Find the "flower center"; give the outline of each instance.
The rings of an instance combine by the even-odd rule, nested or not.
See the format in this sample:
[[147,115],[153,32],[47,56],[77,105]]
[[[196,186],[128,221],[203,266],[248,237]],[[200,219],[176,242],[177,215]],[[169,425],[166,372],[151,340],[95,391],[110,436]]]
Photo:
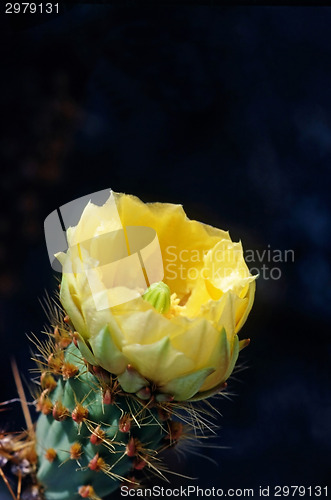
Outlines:
[[171,303],[171,295],[170,288],[164,282],[160,281],[151,285],[143,295],[143,299],[151,304],[156,310],[162,314],[166,314],[169,311]]

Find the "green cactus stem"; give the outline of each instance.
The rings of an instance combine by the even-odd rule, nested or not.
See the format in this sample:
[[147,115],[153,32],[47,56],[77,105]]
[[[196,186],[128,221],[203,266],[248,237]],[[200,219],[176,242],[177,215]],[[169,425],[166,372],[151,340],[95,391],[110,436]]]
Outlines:
[[111,374],[100,368],[87,365],[75,344],[71,343],[64,351],[56,352],[49,361],[52,369],[57,365],[55,360],[60,359],[62,363],[61,374],[55,386],[53,376],[46,372],[42,377],[42,386],[47,386],[39,396],[38,407],[42,413],[38,420],[36,429],[37,451],[39,462],[37,478],[43,488],[46,500],[71,500],[79,495],[84,498],[102,498],[115,490],[124,481],[130,482],[129,476],[135,469],[150,468],[156,470],[155,459],[158,452],[165,445],[165,438],[169,433],[169,428],[160,417],[156,408],[150,408],[122,392],[117,381]]

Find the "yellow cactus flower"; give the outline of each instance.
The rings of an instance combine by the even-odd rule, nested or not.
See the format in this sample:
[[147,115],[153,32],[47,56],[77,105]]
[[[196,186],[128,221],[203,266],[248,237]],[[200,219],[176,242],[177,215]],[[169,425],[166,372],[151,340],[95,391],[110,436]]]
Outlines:
[[[79,346],[84,357],[92,364],[101,366],[117,376],[124,390],[144,397],[144,388],[149,385],[160,399],[169,396],[177,400],[200,399],[217,392],[231,374],[240,349],[248,344],[246,340],[239,341],[237,334],[250,312],[254,299],[256,277],[251,275],[244,260],[241,243],[232,242],[227,232],[187,218],[181,205],[157,203],[145,204],[134,196],[112,193],[108,201],[101,207],[88,203],[77,226],[67,230],[68,252],[56,254],[63,266],[60,299],[79,335]],[[134,276],[122,286],[119,282],[124,270],[116,268],[116,276],[110,283],[103,264],[118,259],[118,223],[111,214],[111,204],[115,201],[122,228],[148,227],[155,231],[161,250],[164,275],[161,284],[153,283],[147,290],[127,283],[135,283]],[[118,299],[114,307],[101,306],[96,297],[109,289]],[[130,272],[127,264],[124,272]]]

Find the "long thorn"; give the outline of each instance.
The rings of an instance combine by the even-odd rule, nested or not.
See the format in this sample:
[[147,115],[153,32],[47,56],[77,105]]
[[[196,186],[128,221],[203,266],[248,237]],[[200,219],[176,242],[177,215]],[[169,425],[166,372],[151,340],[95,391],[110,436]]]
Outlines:
[[17,499],[7,479],[1,467],[0,468],[0,474],[8,489],[13,499],[13,500],[17,500]]
[[17,500],[20,500],[21,498],[21,494],[22,478],[22,473],[23,472],[19,471],[18,481],[17,490]]
[[25,395],[20,375],[17,366],[16,362],[13,358],[11,361],[11,365],[15,382],[17,389],[18,394],[20,398],[21,405],[25,420],[30,436],[34,436],[34,429],[31,417]]

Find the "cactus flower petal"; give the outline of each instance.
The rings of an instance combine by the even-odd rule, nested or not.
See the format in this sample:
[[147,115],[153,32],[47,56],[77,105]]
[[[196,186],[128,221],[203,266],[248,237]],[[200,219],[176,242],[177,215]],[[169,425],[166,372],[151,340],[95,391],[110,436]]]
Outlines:
[[222,391],[228,385],[225,383],[220,383],[211,389],[204,391],[200,391],[198,392],[187,401],[191,402],[203,400],[210,397],[215,395]]
[[230,346],[225,329],[223,328],[218,339],[218,343],[209,360],[208,361],[209,366],[214,367],[215,371],[210,375],[202,386],[200,391],[204,391],[208,390],[222,382],[225,382],[229,366],[231,362],[231,350]]
[[78,289],[78,282],[73,279],[69,279],[73,277],[71,274],[66,274],[64,273],[61,281],[60,298],[62,304],[65,304],[65,309],[76,329],[83,337],[87,337],[86,325],[81,306],[82,305],[81,296],[81,288]]
[[93,354],[91,350],[88,346],[85,341],[77,331],[76,334],[78,346],[83,357],[86,361],[92,365],[97,365],[97,361]]
[[118,380],[123,390],[129,393],[133,393],[137,392],[144,387],[148,385],[148,381],[144,378],[130,365],[129,365],[123,373],[118,376]]
[[171,379],[181,376],[194,370],[195,366],[193,361],[188,358],[182,353],[172,347],[169,337],[166,337],[155,343],[147,345],[133,344],[124,347],[123,351],[127,358],[131,360],[133,366],[138,370],[140,374],[148,379],[152,380],[158,385],[164,385]]
[[125,369],[127,365],[127,361],[125,357],[121,351],[117,348],[112,338],[108,325],[105,325],[96,336],[90,338],[90,342],[94,356],[100,366],[110,372],[116,374],[122,373]]
[[214,368],[204,368],[188,375],[174,379],[169,382],[163,386],[160,387],[160,390],[165,393],[173,395],[174,399],[178,401],[182,401],[187,400],[194,396],[198,392],[200,388],[203,384],[205,380],[211,373],[215,371]]

